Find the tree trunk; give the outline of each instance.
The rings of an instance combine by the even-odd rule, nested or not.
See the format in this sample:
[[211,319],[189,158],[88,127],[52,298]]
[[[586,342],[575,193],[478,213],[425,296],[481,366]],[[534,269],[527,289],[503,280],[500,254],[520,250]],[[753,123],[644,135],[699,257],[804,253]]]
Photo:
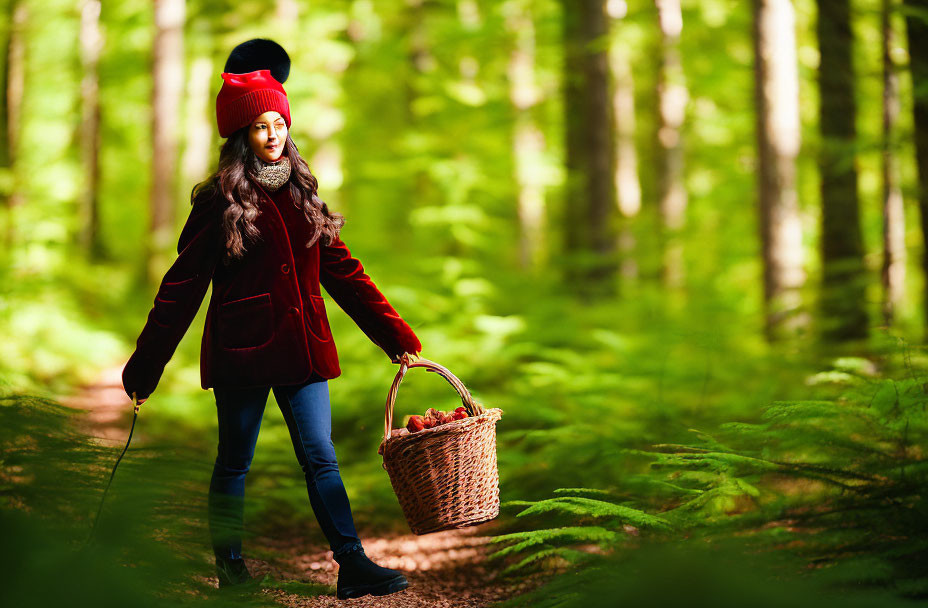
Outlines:
[[26,3],[22,0],[9,0],[8,5],[7,36],[4,47],[3,92],[1,119],[3,120],[0,145],[0,170],[9,171],[9,190],[0,191],[6,217],[4,235],[4,251],[9,252],[14,248],[16,238],[15,209],[23,203],[23,195],[16,177],[17,168],[16,158],[20,133],[20,126],[25,86],[25,31],[28,14]]
[[617,265],[615,258],[616,240],[614,224],[616,203],[614,175],[615,153],[613,138],[615,127],[609,91],[608,49],[604,39],[608,29],[602,0],[562,0],[563,38],[565,55],[564,70],[565,123],[566,133],[565,159],[566,171],[565,247],[566,281],[583,297],[614,294]]
[[770,341],[783,337],[805,325],[807,319],[800,312],[801,303],[800,290],[806,278],[803,268],[802,236],[796,187],[796,160],[800,146],[799,87],[794,14],[791,0],[752,0],[753,20],[756,127],[758,165],[757,171],[759,208],[758,215],[764,268],[765,334]]
[[866,338],[869,331],[865,295],[866,283],[857,186],[854,80],[849,0],[818,0],[817,30],[821,56],[818,75],[820,96],[820,123],[822,146],[820,157],[822,213],[822,238],[821,242],[823,277],[821,304],[823,338],[837,342]]
[[173,257],[172,247],[176,237],[174,224],[178,143],[177,123],[180,118],[180,107],[184,76],[183,49],[183,27],[185,15],[185,0],[155,0],[155,33],[153,55],[152,137],[153,141],[152,176],[150,203],[150,230],[147,260],[147,278],[150,283],[157,282]]
[[[616,125],[616,136],[614,177],[617,195],[618,210],[622,219],[618,240],[621,259],[621,273],[624,278],[632,279],[638,277],[638,268],[634,252],[636,246],[635,237],[631,224],[632,218],[638,217],[641,207],[641,188],[638,172],[637,150],[635,142],[636,118],[633,71],[626,48],[616,42],[610,48],[610,65],[614,86],[612,101]],[[614,19],[619,20],[625,16],[624,12],[609,15]]]
[[540,94],[535,84],[534,64],[535,60],[535,36],[532,15],[525,4],[509,11],[506,17],[507,28],[515,40],[508,64],[509,98],[515,110],[515,125],[512,145],[516,179],[520,230],[519,239],[519,264],[521,269],[527,272],[537,271],[541,265],[545,241],[544,234],[545,204],[543,182],[538,170],[545,143],[543,134],[532,118],[531,108],[539,102]]
[[82,71],[81,91],[82,111],[80,134],[80,146],[85,178],[83,188],[78,241],[88,259],[100,261],[104,254],[100,232],[99,205],[100,161],[100,126],[101,114],[99,96],[99,83],[98,64],[103,45],[103,34],[100,23],[101,4],[100,0],[84,0],[81,6],[80,44]]
[[883,76],[882,139],[883,146],[882,163],[883,201],[883,260],[881,272],[883,291],[882,311],[885,324],[889,326],[893,324],[896,309],[904,297],[905,266],[906,262],[904,205],[899,179],[895,132],[899,110],[898,79],[890,52],[895,42],[891,19],[894,0],[883,0],[881,13]]
[[[913,85],[913,105],[916,161],[918,172],[918,183],[917,194],[923,243],[921,266],[923,276],[928,278],[928,0],[906,0],[906,22],[910,61],[910,68]],[[928,281],[925,281],[925,287],[922,293],[924,317],[928,329]]]
[[196,184],[204,180],[210,172],[216,118],[215,113],[215,101],[211,96],[211,86],[217,74],[210,54],[203,53],[192,60],[188,77],[185,82],[187,119],[185,131],[182,168],[184,188],[189,193]]
[[680,233],[685,223],[687,195],[683,178],[684,161],[681,129],[685,115],[688,96],[678,48],[682,25],[682,14],[679,0],[655,0],[658,12],[661,41],[661,48],[657,94],[659,113],[658,149],[659,208],[661,219],[661,238],[663,257],[661,275],[666,286],[679,286],[684,282],[683,250]]

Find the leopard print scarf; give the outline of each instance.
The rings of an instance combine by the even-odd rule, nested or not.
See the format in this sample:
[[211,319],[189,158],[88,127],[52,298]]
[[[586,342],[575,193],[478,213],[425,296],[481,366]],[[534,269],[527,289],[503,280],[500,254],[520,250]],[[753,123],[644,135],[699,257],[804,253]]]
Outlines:
[[283,155],[279,160],[269,164],[256,156],[256,181],[269,191],[276,191],[289,180],[291,169],[289,158]]

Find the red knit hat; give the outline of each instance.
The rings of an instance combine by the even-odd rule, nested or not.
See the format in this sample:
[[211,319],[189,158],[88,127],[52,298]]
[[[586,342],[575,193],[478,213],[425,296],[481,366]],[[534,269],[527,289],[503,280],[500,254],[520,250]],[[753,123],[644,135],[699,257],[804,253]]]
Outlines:
[[224,81],[216,100],[217,119],[220,137],[227,138],[239,129],[247,125],[258,116],[267,111],[276,111],[280,113],[289,129],[291,122],[288,98],[282,84],[273,77],[269,69],[260,69],[255,71],[240,74],[224,72],[220,75]]

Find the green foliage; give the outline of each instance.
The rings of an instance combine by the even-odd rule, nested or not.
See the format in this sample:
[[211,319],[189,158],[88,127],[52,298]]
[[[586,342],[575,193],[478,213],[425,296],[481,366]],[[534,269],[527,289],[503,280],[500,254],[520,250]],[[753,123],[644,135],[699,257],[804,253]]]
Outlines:
[[821,583],[794,570],[794,564],[783,558],[783,553],[758,552],[745,541],[715,539],[710,543],[703,538],[648,545],[603,556],[583,564],[583,568],[570,568],[569,574],[548,579],[542,586],[498,604],[495,608],[512,608],[524,606],[552,608],[604,608],[618,606],[690,606],[696,608],[740,608],[744,606],[763,608],[777,608],[782,606],[828,608],[891,608],[911,606],[912,602],[906,601],[885,592],[856,590],[853,595],[822,587]]
[[605,518],[615,523],[626,523],[641,527],[668,530],[672,527],[670,523],[658,517],[648,515],[638,510],[626,507],[609,502],[576,496],[566,496],[538,501],[528,508],[519,513],[518,516],[523,516],[555,512],[572,515],[581,518]]
[[[715,433],[690,429],[695,441],[654,445],[650,450],[628,449],[628,453],[650,458],[649,472],[630,480],[629,487],[641,489],[637,500],[621,500],[628,494],[594,488],[559,488],[555,493],[563,496],[537,501],[508,501],[504,507],[524,507],[516,518],[535,514],[560,525],[497,535],[494,541],[515,543],[492,555],[494,560],[519,553],[524,558],[502,570],[507,574],[523,569],[555,569],[561,576],[545,588],[552,593],[565,586],[580,585],[574,566],[581,563],[602,569],[621,553],[627,557],[641,548],[617,527],[630,526],[652,545],[666,539],[697,533],[718,543],[733,534],[751,544],[751,551],[769,551],[790,545],[795,556],[823,569],[816,582],[839,589],[864,586],[914,598],[923,597],[928,586],[928,529],[923,488],[928,487],[928,466],[923,449],[928,443],[928,388],[908,362],[891,377],[882,377],[869,366],[835,360],[834,367],[852,368],[853,381],[831,375],[844,388],[830,399],[776,400],[762,410],[754,423],[738,422],[720,423]],[[600,552],[558,553],[552,550],[595,540]],[[656,515],[638,509],[645,502],[646,492],[663,497]]]
[[[601,549],[610,549],[626,540],[631,533],[637,535],[640,528],[669,532],[673,527],[668,520],[610,501],[615,498],[610,493],[590,488],[560,488],[555,492],[563,496],[537,501],[510,501],[506,506],[529,506],[518,513],[516,517],[541,516],[549,520],[564,517],[576,521],[578,525],[536,529],[497,535],[491,540],[496,543],[513,542],[508,546],[490,554],[487,559],[498,560],[513,554],[525,554],[521,560],[504,568],[500,574],[507,575],[525,569],[548,569],[554,564],[575,567],[591,561],[593,557],[590,552],[571,548],[580,543],[593,544]],[[598,496],[603,499],[587,498],[585,494]]]
[[[198,141],[199,127],[212,126],[219,67],[235,42],[270,31],[290,50],[294,68],[288,81],[295,141],[318,177],[321,198],[348,218],[343,235],[376,283],[421,339],[425,356],[451,368],[484,404],[505,410],[497,430],[504,549],[495,556],[514,577],[542,569],[577,570],[534,599],[536,606],[612,601],[645,605],[650,589],[666,605],[684,602],[659,578],[660,564],[636,578],[617,561],[674,538],[705,533],[709,543],[736,532],[751,539],[740,555],[772,546],[803,558],[782,576],[791,582],[806,565],[834,579],[925,597],[925,442],[924,347],[886,348],[875,328],[873,342],[824,366],[806,336],[790,344],[768,345],[763,336],[762,272],[752,191],[756,177],[750,4],[718,0],[684,2],[680,56],[690,103],[682,131],[688,221],[678,237],[685,280],[679,290],[656,281],[665,255],[658,233],[658,36],[652,3],[628,3],[608,37],[633,68],[634,127],[643,209],[625,223],[638,275],[619,277],[617,298],[580,302],[560,284],[562,238],[572,209],[564,203],[561,6],[559,2],[316,2],[285,24],[262,1],[188,0],[184,37],[185,89],[176,127],[180,140],[174,221],[184,218],[191,187],[205,176],[188,173],[188,161],[207,147],[214,168],[220,140]],[[0,250],[0,384],[9,396],[0,406],[0,517],[17,569],[8,569],[13,606],[33,604],[17,595],[44,581],[37,562],[70,567],[62,540],[82,537],[115,452],[75,433],[54,397],[127,360],[156,292],[137,277],[148,256],[153,12],[147,1],[102,2],[105,43],[99,65],[101,116],[99,205],[103,258],[89,261],[75,240],[82,226],[80,14],[68,0],[23,0],[27,7],[25,96],[15,167],[0,169],[0,191],[21,194],[21,205],[0,212],[13,241]],[[111,590],[146,606],[147,599],[108,580],[183,582],[183,568],[207,572],[201,507],[217,439],[213,398],[199,389],[199,349],[205,305],[167,367],[115,482],[102,522],[109,553],[81,563],[47,603],[59,603],[79,580],[94,582],[99,606]],[[333,437],[357,522],[376,531],[409,532],[376,451],[383,430],[383,403],[396,370],[333,302],[328,303],[344,377],[331,383]],[[275,535],[299,527],[324,543],[306,502],[305,485],[282,417],[270,400],[249,481],[252,530]],[[881,78],[878,12],[873,5],[854,12],[859,105],[862,228],[868,253],[880,250]],[[817,296],[818,208],[815,6],[812,0],[796,1],[802,142],[796,186],[810,279],[802,294],[807,303]],[[394,418],[461,402],[444,380],[415,369],[402,384]],[[527,176],[545,221],[538,266],[520,266],[520,183]],[[700,588],[693,605],[719,591],[717,607],[735,603],[735,594],[792,606],[800,595],[758,581],[756,593],[736,576],[707,572],[718,588]],[[513,108],[510,63],[517,35],[531,33],[537,103],[519,113]],[[920,335],[919,257],[909,255],[910,290],[896,308],[899,335]],[[903,77],[897,139],[890,147],[902,160],[912,155],[910,83]],[[132,578],[112,565],[126,546],[158,562]],[[161,552],[144,527],[153,521],[181,546],[181,563]],[[525,120],[537,130],[538,151],[513,153],[515,127]],[[907,205],[907,243],[920,242],[916,205]],[[532,28],[507,29],[508,14],[530,10]],[[214,76],[200,96],[194,67],[206,60]],[[903,192],[914,192],[915,164],[900,165]],[[283,580],[278,588],[313,596],[315,588]],[[671,572],[695,586],[682,565]],[[616,582],[598,587],[598,575]]]
[[572,543],[583,542],[599,542],[614,541],[618,536],[616,532],[602,527],[594,526],[576,526],[574,527],[563,527],[512,533],[494,537],[494,542],[504,542],[510,540],[514,540],[518,542],[497,552],[494,556],[501,557],[519,551],[524,548],[550,542]]
[[204,578],[213,575],[212,554],[202,540],[208,537],[203,520],[204,501],[199,488],[191,487],[190,480],[208,478],[208,471],[183,451],[147,444],[137,436],[121,461],[107,496],[91,543],[87,543],[107,480],[123,446],[105,447],[73,428],[75,411],[31,394],[0,394],[0,533],[4,549],[0,557],[0,583],[5,603],[17,606],[162,606],[166,605],[275,606],[261,594],[251,595],[219,594]]

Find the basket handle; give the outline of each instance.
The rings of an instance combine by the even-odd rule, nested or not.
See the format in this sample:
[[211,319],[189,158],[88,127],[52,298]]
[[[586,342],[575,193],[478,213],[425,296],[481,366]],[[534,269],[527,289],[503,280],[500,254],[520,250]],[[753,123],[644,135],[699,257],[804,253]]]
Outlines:
[[416,361],[410,362],[409,358],[404,355],[401,360],[399,369],[390,388],[386,401],[385,412],[384,442],[389,439],[392,426],[394,405],[399,386],[409,368],[418,367],[424,367],[428,371],[439,373],[443,377],[454,387],[461,397],[463,405],[467,409],[469,416],[476,416],[484,413],[485,408],[476,402],[464,384],[446,368],[430,360],[420,358]]

